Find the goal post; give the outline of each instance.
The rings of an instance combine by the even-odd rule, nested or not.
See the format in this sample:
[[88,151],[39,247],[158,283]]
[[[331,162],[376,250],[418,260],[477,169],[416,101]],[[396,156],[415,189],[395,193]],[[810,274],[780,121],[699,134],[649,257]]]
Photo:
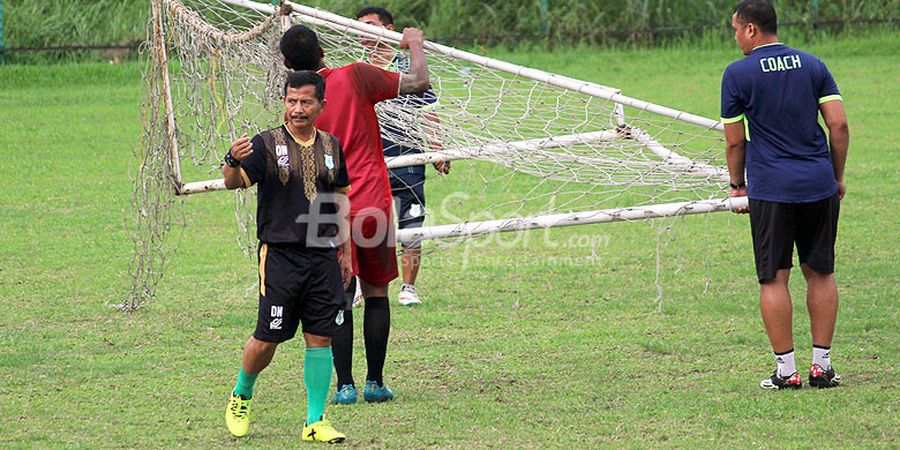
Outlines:
[[[627,123],[621,108],[625,105],[709,129],[723,130],[721,122],[622,95],[618,89],[493,59],[432,42],[426,42],[425,49],[431,52],[551,85],[614,102],[617,125],[622,126]],[[182,179],[174,115],[171,103],[171,90],[168,78],[168,61],[160,24],[159,5],[154,0],[154,49],[160,62],[162,81],[164,85],[167,127],[170,138],[170,152],[176,195],[186,195],[225,189],[224,181],[220,179],[186,182]],[[355,35],[383,40],[397,45],[403,37],[400,33],[354,20],[318,9],[308,7],[292,2],[285,2],[293,12],[281,17],[283,28],[289,26],[291,20],[335,28],[341,27]],[[267,20],[247,31],[236,35],[217,30],[201,18],[194,16],[193,20],[199,32],[218,33],[225,39],[232,41],[241,41],[251,39],[272,26],[272,20]],[[636,135],[636,140],[645,144],[662,157],[670,161],[680,160],[690,166],[696,163],[653,141],[643,132]],[[261,3],[249,0],[218,0],[225,3],[272,15],[279,15],[279,8],[269,3]],[[430,155],[429,161],[462,159],[465,152],[447,152],[443,154]],[[408,158],[388,162],[391,168],[420,164],[421,158]],[[511,142],[507,145],[527,149],[532,142]],[[176,2],[166,2],[177,5],[172,10],[184,14],[185,8]],[[501,144],[494,144],[482,154],[494,153]],[[594,133],[607,133],[611,138],[621,137],[621,133],[598,131]],[[564,146],[566,137],[552,140]]]
[[[451,176],[431,182],[474,194],[469,201],[452,205],[462,223],[442,223],[426,213],[427,226],[399,231],[401,240],[437,240],[511,231],[727,211],[746,206],[746,198],[727,198],[723,127],[719,121],[625,95],[620,89],[527,67],[426,41],[424,50],[437,103],[427,110],[435,125],[425,126],[425,115],[402,98],[376,104],[382,137],[417,152],[384,159],[390,169],[442,161],[458,161]],[[269,2],[246,0],[152,0],[144,76],[148,91],[142,110],[142,140],[135,152],[140,164],[134,182],[134,241],[132,306],[151,296],[164,263],[170,208],[189,195],[226,189],[221,177],[222,153],[242,133],[252,134],[280,125],[283,112],[280,97],[286,73],[278,46],[283,30],[298,22],[316,31],[330,68],[367,60],[372,41],[397,53],[402,34],[328,12],[287,1],[279,7]],[[236,214],[243,239],[253,239],[252,194],[238,192]],[[432,149],[434,138],[441,146]]]
[[452,238],[466,238],[502,232],[522,231],[579,225],[595,224],[699,214],[734,210],[748,206],[747,197],[730,197],[723,199],[672,203],[638,207],[620,208],[563,214],[556,214],[530,217],[461,223],[455,224],[403,229],[397,231],[397,240],[403,242],[408,242],[420,240],[434,240]]

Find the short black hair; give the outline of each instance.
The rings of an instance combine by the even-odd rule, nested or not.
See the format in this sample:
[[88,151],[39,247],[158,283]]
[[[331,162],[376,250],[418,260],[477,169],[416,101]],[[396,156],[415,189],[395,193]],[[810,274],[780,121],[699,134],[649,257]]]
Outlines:
[[306,70],[298,70],[289,73],[285,82],[283,93],[285,96],[289,87],[294,88],[298,88],[309,85],[315,86],[315,91],[317,99],[321,102],[324,98],[325,92],[325,81],[323,77],[314,71]]
[[356,15],[357,19],[367,16],[371,14],[377,14],[379,18],[383,25],[393,24],[394,20],[392,14],[386,9],[382,7],[366,6],[358,11]]
[[315,32],[308,28],[302,25],[294,25],[283,34],[280,43],[280,49],[289,67],[295,70],[318,70],[321,58],[321,49],[318,38]]
[[772,35],[777,34],[777,16],[774,7],[769,0],[742,0],[734,9],[733,13],[735,13],[742,24],[753,23],[763,34]]

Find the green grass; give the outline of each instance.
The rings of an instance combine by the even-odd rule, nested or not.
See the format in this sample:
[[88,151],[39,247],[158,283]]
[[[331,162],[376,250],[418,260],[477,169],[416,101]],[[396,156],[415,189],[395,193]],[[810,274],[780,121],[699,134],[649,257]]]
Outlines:
[[[658,222],[573,227],[551,231],[552,245],[541,243],[542,233],[529,233],[529,244],[503,248],[475,241],[430,255],[418,282],[426,303],[414,310],[395,307],[387,376],[400,398],[392,404],[329,408],[329,417],[350,436],[349,446],[379,448],[811,447],[898,447],[898,318],[898,173],[895,101],[899,94],[896,64],[900,38],[884,35],[806,47],[826,60],[844,96],[853,135],[837,250],[837,273],[842,303],[833,355],[847,385],[832,391],[763,392],[755,386],[773,365],[758,311],[747,217],[721,214],[681,219],[672,233],[663,233],[662,313],[658,313],[654,278]],[[131,153],[140,133],[137,106],[144,94],[137,65],[73,65],[50,67],[0,67],[0,231],[0,422],[0,444],[14,447],[295,448],[305,411],[301,342],[286,343],[258,382],[252,434],[243,440],[231,439],[223,427],[222,409],[237,372],[241,346],[255,323],[255,264],[236,248],[232,194],[220,192],[185,198],[171,241],[179,248],[159,289],[159,298],[134,314],[123,314],[109,306],[126,298],[131,247],[126,228],[134,161]],[[600,51],[585,48],[548,53],[493,52],[505,59],[621,88],[626,94],[716,117],[720,74],[727,63],[739,57],[737,49]],[[794,274],[795,334],[800,361],[804,366],[811,350],[800,274]],[[451,177],[428,185],[435,195],[472,189]],[[566,245],[578,237],[593,237],[600,243],[592,260],[590,248]],[[364,376],[362,340],[357,336],[356,377]]]

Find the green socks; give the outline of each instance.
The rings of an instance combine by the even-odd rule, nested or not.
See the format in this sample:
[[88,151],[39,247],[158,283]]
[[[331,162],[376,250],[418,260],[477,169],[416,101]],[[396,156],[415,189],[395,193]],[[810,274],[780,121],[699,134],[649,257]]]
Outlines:
[[252,374],[247,373],[241,368],[239,372],[237,383],[232,394],[236,396],[243,395],[246,400],[252,398],[253,394],[254,385],[259,374],[258,373]]
[[304,381],[307,391],[307,406],[308,410],[307,425],[319,421],[323,417],[332,376],[333,366],[333,356],[331,346],[320,348],[307,348],[304,361]]
[[[304,381],[307,391],[308,412],[307,424],[317,422],[323,417],[331,382],[333,367],[333,356],[331,346],[321,348],[307,348],[304,361]],[[252,398],[254,385],[259,374],[248,374],[242,368],[239,373],[237,383],[233,391],[235,396],[243,395],[245,399]]]

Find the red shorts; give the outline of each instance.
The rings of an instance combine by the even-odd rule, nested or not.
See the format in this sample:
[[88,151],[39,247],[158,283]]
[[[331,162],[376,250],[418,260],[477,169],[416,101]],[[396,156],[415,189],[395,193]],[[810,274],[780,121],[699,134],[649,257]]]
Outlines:
[[391,207],[384,210],[369,208],[358,212],[355,216],[351,216],[351,238],[354,274],[359,276],[365,282],[374,286],[385,286],[391,281],[398,277],[398,273],[396,257],[396,236],[393,221]]

